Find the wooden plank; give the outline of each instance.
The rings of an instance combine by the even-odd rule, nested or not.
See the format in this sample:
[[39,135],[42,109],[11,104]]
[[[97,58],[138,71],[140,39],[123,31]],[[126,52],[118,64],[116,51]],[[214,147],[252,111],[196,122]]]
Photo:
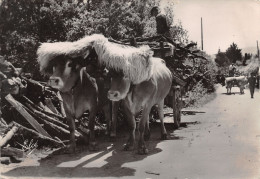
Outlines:
[[28,112],[24,109],[22,104],[14,99],[12,95],[10,94],[9,94],[4,98],[23,116],[33,127],[33,128],[41,134],[47,137],[51,138],[51,137],[41,126]]

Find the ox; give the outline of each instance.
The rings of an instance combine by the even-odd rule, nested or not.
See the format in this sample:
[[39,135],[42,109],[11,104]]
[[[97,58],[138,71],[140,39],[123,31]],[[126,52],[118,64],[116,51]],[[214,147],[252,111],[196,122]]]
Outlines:
[[142,115],[141,119],[139,123],[139,131],[140,133],[138,145],[138,154],[147,154],[148,150],[145,145],[144,139],[149,137],[150,133],[149,128],[149,114],[153,105],[158,105],[158,110],[161,123],[161,128],[162,138],[164,139],[168,136],[163,122],[164,115],[163,113],[164,99],[169,92],[171,87],[172,81],[172,75],[170,71],[166,66],[163,60],[159,58],[151,58],[152,66],[152,74],[150,79],[137,84],[133,84],[127,75],[118,72],[112,75],[111,83],[111,87],[108,93],[108,98],[113,101],[117,101],[122,100],[125,113],[126,114],[130,129],[129,134],[129,138],[125,146],[124,150],[131,150],[134,148],[135,134],[136,124],[135,120],[135,116],[142,108]]
[[[73,57],[65,55],[50,56],[49,51],[44,50],[46,45],[49,46],[50,44],[46,43],[41,46],[38,50],[38,62],[40,63],[41,71],[44,73],[51,75],[48,81],[48,85],[59,90],[61,94],[63,100],[65,112],[67,117],[70,128],[70,143],[67,147],[69,153],[75,152],[76,145],[75,138],[75,123],[74,119],[80,117],[85,111],[89,110],[89,122],[88,124],[90,132],[88,141],[90,150],[97,150],[97,143],[95,137],[94,129],[96,113],[99,109],[103,108],[107,121],[111,121],[111,117],[109,109],[109,101],[106,96],[107,92],[104,88],[103,82],[98,79],[97,80],[90,76],[87,72],[86,67],[84,67],[84,63],[85,59],[81,57]],[[102,89],[99,89],[100,85],[99,84],[103,85]]]
[[244,92],[245,86],[248,82],[247,78],[244,76],[241,76],[237,77],[227,77],[225,80],[226,87],[227,91],[227,94],[231,94],[231,88],[234,86],[236,86],[240,88],[240,93],[243,94]]

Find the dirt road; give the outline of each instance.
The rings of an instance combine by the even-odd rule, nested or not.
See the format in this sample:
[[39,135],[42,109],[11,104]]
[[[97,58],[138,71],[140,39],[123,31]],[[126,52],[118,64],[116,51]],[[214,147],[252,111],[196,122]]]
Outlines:
[[[216,98],[203,107],[195,110],[206,112],[199,114],[182,116],[182,127],[178,130],[173,131],[172,124],[167,124],[167,128],[169,133],[169,140],[163,141],[159,141],[159,125],[155,124],[152,127],[152,136],[148,143],[149,155],[139,155],[134,152],[128,152],[122,151],[122,145],[126,139],[126,135],[122,133],[116,143],[109,142],[105,139],[99,138],[100,144],[100,149],[98,152],[80,151],[74,155],[55,155],[47,157],[42,153],[43,159],[35,160],[34,154],[20,164],[2,165],[1,168],[2,174],[1,178],[88,178],[113,178],[117,177],[128,178],[141,178],[186,179],[203,178],[210,179],[215,178],[220,179],[239,178],[243,179],[248,178],[260,178],[260,96],[259,91],[256,91],[255,98],[251,100],[248,89],[243,96],[237,93],[230,95],[222,94],[226,92],[225,87],[218,87]],[[238,87],[231,90],[238,92]]]

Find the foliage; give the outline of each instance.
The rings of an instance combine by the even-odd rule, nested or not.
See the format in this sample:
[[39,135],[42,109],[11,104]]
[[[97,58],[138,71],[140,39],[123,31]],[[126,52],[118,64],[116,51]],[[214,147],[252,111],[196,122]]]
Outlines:
[[258,73],[259,68],[260,64],[258,58],[251,58],[249,62],[250,63],[245,66],[242,66],[238,69],[242,74],[247,75],[248,75],[253,72],[254,73]]
[[199,103],[200,100],[206,95],[207,95],[207,91],[203,86],[202,82],[198,82],[192,89],[193,90],[188,91],[186,95],[187,97],[186,96],[184,107],[189,107],[187,106],[192,107],[190,106],[194,107],[197,107]]
[[226,55],[230,60],[232,63],[236,63],[236,61],[242,61],[242,52],[241,54],[242,49],[239,49],[237,45],[234,43],[232,43],[228,49],[226,51]]
[[210,57],[205,54],[201,52],[201,55],[207,57],[208,60],[198,58],[194,59],[186,59],[184,63],[186,67],[184,71],[184,75],[187,83],[185,87],[186,89],[186,91],[190,91],[197,83],[201,82],[203,86],[203,87],[206,91],[207,92],[211,92],[215,91],[214,85],[215,83],[215,78],[217,71],[218,70],[216,65]]
[[243,59],[243,65],[246,66],[246,64],[247,60],[251,59],[253,55],[250,53],[245,53],[245,55]]
[[[146,37],[155,35],[155,20],[150,15],[150,11],[152,7],[159,4],[160,0],[141,1],[135,0],[128,1],[124,0],[99,0],[95,1],[91,0],[86,1],[79,1],[79,3],[69,3],[58,0],[3,0],[0,6],[0,54],[4,56],[17,67],[24,67],[24,70],[35,69],[34,71],[30,71],[36,79],[42,78],[38,72],[38,68],[36,64],[36,52],[38,47],[41,42],[49,42],[71,40],[69,41],[77,40],[83,36],[95,33],[101,33],[108,37],[111,37],[118,40],[133,37]],[[181,43],[187,41],[187,32],[182,28],[181,24],[172,24],[172,31],[174,35]],[[173,19],[172,4],[166,7],[165,10],[169,19]]]
[[170,31],[171,34],[175,41],[177,41],[182,44],[187,44],[189,40],[188,39],[188,31],[184,29],[180,21],[177,25],[175,25],[171,26]]
[[226,53],[219,51],[216,55],[215,61],[216,63],[219,67],[223,67],[227,66],[231,64],[230,60],[226,55]]
[[[156,35],[156,26],[154,17],[150,17],[150,11],[153,6],[160,5],[161,0],[146,0],[142,1],[138,0],[102,0],[72,1],[73,3],[64,2],[60,0],[3,0],[0,6],[0,55],[4,55],[7,59],[17,67],[23,67],[24,72],[28,72],[32,73],[35,80],[44,80],[40,74],[36,60],[36,52],[41,42],[74,41],[79,39],[86,35],[97,33],[102,33],[107,37],[111,37],[117,40],[127,39],[133,37],[151,37]],[[214,91],[214,77],[215,67],[213,61],[206,61],[195,57],[196,67],[192,65],[186,68],[183,64],[186,60],[192,60],[187,52],[176,51],[176,55],[167,62],[170,68],[178,73],[180,77],[189,76],[183,80],[189,80],[194,81],[189,87],[191,90],[198,81],[202,83],[207,92]],[[168,2],[162,10],[166,15],[169,20],[170,28],[170,32],[173,38],[179,45],[184,46],[188,45],[188,33],[183,27],[181,22],[173,22],[174,16],[173,7],[173,3]],[[193,71],[189,74],[184,73],[191,67]],[[191,50],[199,51],[196,48]],[[201,55],[206,57],[206,53]],[[181,72],[177,71],[181,68]]]
[[35,79],[41,79],[42,77],[39,73],[38,66],[36,63],[36,52],[40,42],[51,41],[59,41],[66,40],[66,30],[64,25],[64,21],[74,15],[72,8],[64,8],[72,5],[64,3],[61,8],[60,4],[54,1],[34,0],[22,0],[18,1],[4,0],[0,6],[0,23],[1,21],[0,32],[1,30],[0,39],[1,55],[5,55],[7,59],[17,67],[24,67],[30,72],[34,74]]

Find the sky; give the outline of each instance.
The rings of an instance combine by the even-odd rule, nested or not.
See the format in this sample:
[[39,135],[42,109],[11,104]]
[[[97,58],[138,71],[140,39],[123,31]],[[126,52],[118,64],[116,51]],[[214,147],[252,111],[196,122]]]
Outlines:
[[[201,17],[203,21],[203,43],[204,51],[211,55],[216,54],[219,48],[223,53],[233,42],[238,45],[238,48],[242,49],[242,53],[247,53],[247,52],[256,54],[257,39],[260,46],[260,0],[167,0],[170,1],[174,1],[174,13],[176,22],[180,20],[184,28],[188,30],[189,40],[197,42],[199,48],[201,48]],[[163,0],[162,5],[166,4]]]

